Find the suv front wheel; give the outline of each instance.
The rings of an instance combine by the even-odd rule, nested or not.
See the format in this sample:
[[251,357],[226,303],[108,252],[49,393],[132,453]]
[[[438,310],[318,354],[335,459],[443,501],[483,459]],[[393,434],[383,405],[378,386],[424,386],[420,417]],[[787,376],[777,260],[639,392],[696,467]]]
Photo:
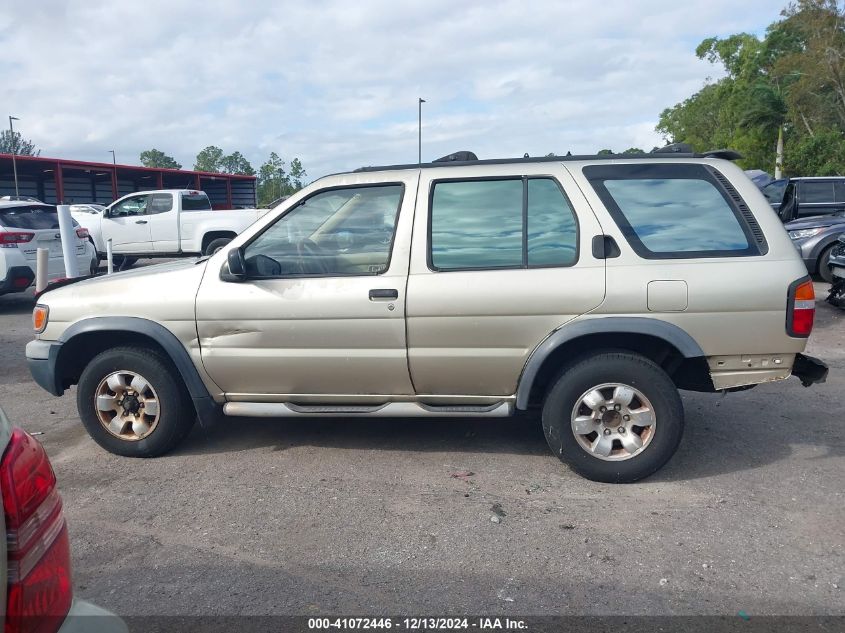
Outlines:
[[651,360],[635,354],[609,352],[595,355],[579,362],[566,370],[549,389],[542,413],[542,423],[547,442],[554,453],[578,473],[590,480],[613,483],[628,483],[647,477],[663,466],[674,454],[682,437],[684,418],[683,408],[677,388],[667,374]]
[[115,454],[133,457],[151,457],[160,455],[172,449],[185,437],[192,427],[196,416],[190,398],[178,373],[167,359],[152,349],[135,347],[122,347],[105,351],[98,355],[87,365],[80,378],[77,393],[77,404],[80,417],[90,436],[102,447]]

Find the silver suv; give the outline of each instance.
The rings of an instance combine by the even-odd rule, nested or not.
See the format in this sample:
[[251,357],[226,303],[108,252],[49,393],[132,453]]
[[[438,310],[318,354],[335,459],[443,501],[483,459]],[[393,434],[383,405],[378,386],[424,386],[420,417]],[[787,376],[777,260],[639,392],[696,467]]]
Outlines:
[[551,450],[579,473],[594,480],[629,483],[655,472],[673,455],[681,438],[685,416],[678,390],[731,391],[796,375],[807,385],[825,379],[827,367],[802,354],[815,316],[813,287],[803,263],[765,198],[736,165],[715,155],[651,154],[631,157],[589,157],[441,162],[364,169],[322,178],[282,203],[212,257],[164,264],[76,283],[44,293],[33,313],[37,338],[26,347],[32,376],[46,390],[59,396],[76,383],[80,418],[95,441],[111,452],[129,456],[156,456],[175,447],[199,419],[251,417],[497,417],[537,408]]

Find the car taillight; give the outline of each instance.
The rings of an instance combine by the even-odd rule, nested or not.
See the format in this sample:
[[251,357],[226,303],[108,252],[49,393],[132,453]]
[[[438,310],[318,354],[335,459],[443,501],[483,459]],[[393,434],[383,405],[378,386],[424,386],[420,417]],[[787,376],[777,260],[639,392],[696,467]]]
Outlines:
[[16,248],[19,244],[31,242],[35,234],[30,232],[4,232],[0,234],[0,248]]
[[786,329],[789,336],[807,338],[810,334],[813,327],[815,311],[815,295],[812,281],[808,277],[794,282],[789,286]]
[[40,443],[21,429],[14,428],[8,446],[0,462],[0,487],[2,491],[6,528],[8,567],[8,590],[4,633],[53,633],[58,630],[72,603],[71,565],[68,535],[60,496],[56,488],[56,479],[47,455]]
[[81,227],[76,229],[76,233],[79,238],[82,239],[88,239],[89,237],[89,233],[87,228],[83,228]]

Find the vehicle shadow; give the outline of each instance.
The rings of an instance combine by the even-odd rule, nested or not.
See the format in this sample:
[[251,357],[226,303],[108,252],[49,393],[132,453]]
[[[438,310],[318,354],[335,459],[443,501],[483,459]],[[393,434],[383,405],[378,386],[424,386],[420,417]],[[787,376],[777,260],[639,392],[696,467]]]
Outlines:
[[32,288],[20,293],[12,293],[0,296],[0,315],[27,314],[31,312],[35,304],[34,293]]
[[[300,447],[338,448],[369,451],[483,453],[554,457],[546,445],[538,413],[528,413],[506,419],[468,419],[324,418],[310,420],[230,418],[219,422],[208,428],[198,425],[177,452],[183,455],[229,453],[269,447],[278,452]],[[649,481],[686,481],[755,469],[775,463],[789,456],[796,446],[808,445],[819,459],[844,456],[845,438],[841,425],[824,412],[826,404],[795,383],[786,389],[768,387],[769,395],[750,396],[747,391],[725,398],[717,394],[684,394],[686,417],[685,435],[678,452],[663,469],[651,477]],[[795,420],[813,419],[816,424],[796,435]]]

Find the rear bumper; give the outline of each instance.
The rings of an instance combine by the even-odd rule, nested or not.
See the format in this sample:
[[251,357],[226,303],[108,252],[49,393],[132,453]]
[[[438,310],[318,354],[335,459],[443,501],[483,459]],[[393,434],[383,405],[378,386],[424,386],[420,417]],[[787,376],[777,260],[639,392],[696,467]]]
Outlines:
[[792,369],[792,374],[800,379],[803,386],[808,387],[813,384],[825,382],[829,371],[828,366],[822,361],[810,356],[798,353],[795,357]]
[[34,271],[29,266],[14,266],[8,269],[5,279],[0,280],[0,294],[4,294],[16,292],[21,292],[27,289],[32,283],[35,277]]
[[75,600],[60,629],[57,633],[128,633],[128,628],[121,618],[106,610],[85,601]]
[[26,356],[31,375],[36,383],[51,394],[60,397],[65,389],[59,383],[56,373],[56,368],[58,356],[62,343],[57,341],[49,341],[33,340],[26,345]]

